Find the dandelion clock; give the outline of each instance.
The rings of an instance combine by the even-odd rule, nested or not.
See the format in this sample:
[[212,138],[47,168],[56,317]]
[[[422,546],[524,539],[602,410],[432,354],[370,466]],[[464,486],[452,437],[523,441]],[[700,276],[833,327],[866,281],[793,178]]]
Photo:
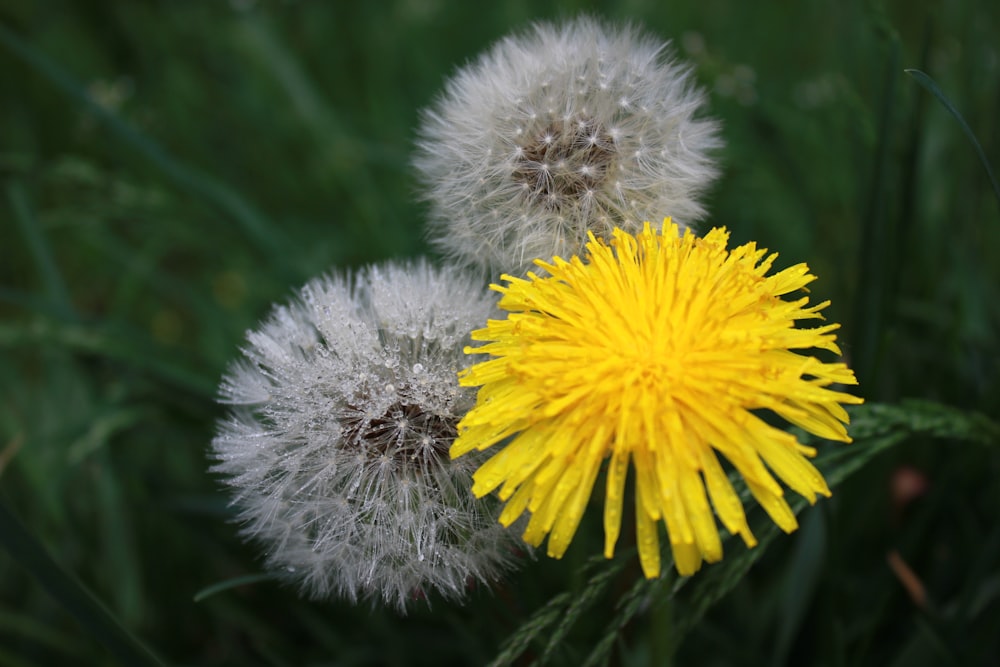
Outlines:
[[495,302],[486,290],[457,273],[420,263],[369,267],[353,278],[327,277],[309,282],[290,305],[277,307],[261,327],[249,333],[242,358],[231,366],[221,386],[221,400],[230,407],[212,444],[216,471],[225,477],[244,535],[264,547],[266,566],[313,597],[374,598],[403,610],[408,601],[435,590],[447,598],[462,599],[471,583],[494,581],[509,562],[514,541],[498,523],[494,504],[476,501],[469,489],[476,461],[449,461],[448,450],[456,434],[456,424],[474,403],[474,391],[459,386],[456,373],[467,365],[461,349],[469,331],[490,314]]
[[538,23],[523,34],[507,37],[452,77],[439,99],[423,114],[415,163],[431,215],[431,241],[454,259],[492,272],[524,273],[534,258],[581,254],[589,232],[608,240],[614,227],[636,234],[644,222],[670,216],[682,226],[697,221],[705,214],[700,199],[717,174],[711,154],[720,145],[716,122],[702,117],[703,94],[693,83],[689,68],[671,59],[667,45],[629,26],[615,28],[586,17],[561,24]]

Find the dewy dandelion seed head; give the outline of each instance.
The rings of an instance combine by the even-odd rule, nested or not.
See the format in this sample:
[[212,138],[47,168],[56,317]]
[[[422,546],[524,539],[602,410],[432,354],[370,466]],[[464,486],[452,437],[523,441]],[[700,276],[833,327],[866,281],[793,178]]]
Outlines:
[[458,273],[421,264],[370,266],[353,281],[334,276],[307,283],[294,303],[276,308],[263,326],[249,333],[243,359],[232,365],[221,386],[222,401],[232,407],[211,446],[218,462],[212,469],[224,475],[245,534],[265,547],[267,565],[314,597],[378,598],[402,610],[410,599],[434,588],[452,600],[462,597],[470,580],[493,581],[509,563],[513,539],[497,524],[495,507],[475,500],[468,489],[476,462],[451,462],[447,456],[459,420],[475,401],[473,391],[458,386],[456,372],[468,364],[461,351],[470,330],[493,310],[494,299]]
[[635,234],[645,220],[660,220],[665,212],[682,224],[698,221],[705,213],[699,199],[718,174],[710,155],[721,144],[715,122],[699,117],[704,95],[692,83],[689,69],[666,56],[667,46],[632,27],[612,28],[586,16],[562,25],[538,23],[525,33],[503,39],[473,63],[459,70],[447,85],[444,94],[423,114],[415,162],[431,211],[432,241],[459,261],[490,270],[523,273],[535,257],[567,256],[582,252],[589,231],[606,240],[616,226]]

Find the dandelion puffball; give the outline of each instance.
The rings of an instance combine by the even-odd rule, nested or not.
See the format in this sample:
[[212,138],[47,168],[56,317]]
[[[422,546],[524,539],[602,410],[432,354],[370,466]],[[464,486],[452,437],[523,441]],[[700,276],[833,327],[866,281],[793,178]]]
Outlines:
[[460,69],[448,83],[442,96],[423,113],[414,161],[426,200],[430,203],[431,241],[455,260],[495,272],[523,273],[535,258],[581,254],[589,232],[608,240],[614,227],[636,234],[645,222],[669,215],[683,226],[705,215],[699,199],[718,174],[710,154],[721,145],[715,121],[700,117],[704,95],[691,81],[690,69],[667,56],[667,45],[629,26],[614,29],[586,16],[564,24],[538,23],[525,33],[504,38],[474,62]]
[[461,350],[469,332],[490,314],[495,301],[484,288],[456,273],[417,263],[369,267],[354,278],[328,277],[309,282],[291,305],[277,307],[262,327],[249,333],[243,358],[231,366],[220,387],[221,400],[231,407],[212,444],[216,470],[230,487],[243,534],[266,548],[266,565],[313,597],[377,598],[404,611],[407,601],[435,589],[451,600],[463,597],[471,580],[490,582],[508,565],[515,540],[498,523],[496,505],[475,500],[469,489],[476,461],[450,461],[448,454],[458,423],[474,402],[474,390],[459,387],[456,373],[468,364]]

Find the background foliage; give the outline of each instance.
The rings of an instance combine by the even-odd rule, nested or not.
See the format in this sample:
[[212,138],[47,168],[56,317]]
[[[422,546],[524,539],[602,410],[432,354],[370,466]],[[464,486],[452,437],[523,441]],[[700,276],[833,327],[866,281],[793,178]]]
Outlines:
[[[736,243],[753,239],[782,254],[779,262],[807,261],[820,277],[813,294],[834,300],[827,317],[842,324],[847,353],[870,403],[919,398],[994,416],[1000,406],[1000,209],[975,151],[952,116],[902,69],[927,71],[965,118],[992,164],[1000,164],[1000,8],[995,2],[641,2],[512,2],[487,4],[425,0],[382,2],[92,2],[5,0],[0,4],[0,410],[0,499],[28,530],[25,543],[5,517],[0,532],[12,556],[0,555],[0,664],[116,664],[94,625],[77,621],[43,586],[70,585],[29,576],[15,547],[39,539],[60,566],[84,583],[121,623],[124,642],[140,639],[172,665],[486,664],[521,623],[561,592],[597,600],[545,656],[556,664],[578,664],[616,617],[624,620],[607,645],[613,665],[653,664],[673,653],[680,664],[780,665],[991,664],[1000,653],[995,631],[1000,619],[1000,458],[997,448],[960,443],[960,430],[910,428],[804,517],[800,532],[776,538],[750,570],[681,642],[666,629],[682,626],[690,607],[656,602],[670,582],[629,594],[639,572],[632,553],[610,564],[588,562],[600,549],[599,521],[589,521],[562,563],[539,557],[494,592],[476,592],[467,609],[432,600],[403,619],[379,608],[308,602],[265,580],[193,598],[208,586],[259,572],[255,553],[236,539],[224,496],[206,470],[206,449],[220,410],[212,403],[220,373],[269,306],[319,272],[426,251],[408,160],[418,111],[432,99],[449,73],[502,35],[532,20],[585,12],[641,22],[694,62],[725,130],[724,177],[711,196],[712,223],[731,227]],[[548,634],[523,644],[522,665],[545,654]],[[729,544],[726,563],[746,555],[741,546]],[[633,600],[627,617],[614,610],[617,599]]]

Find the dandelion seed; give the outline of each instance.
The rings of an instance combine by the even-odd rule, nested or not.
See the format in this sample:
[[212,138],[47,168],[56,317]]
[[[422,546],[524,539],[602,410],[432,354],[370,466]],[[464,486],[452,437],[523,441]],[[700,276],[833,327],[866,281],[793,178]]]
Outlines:
[[635,234],[646,221],[667,212],[683,223],[693,223],[705,214],[699,199],[717,175],[710,153],[720,146],[716,122],[699,117],[704,95],[693,85],[689,69],[667,56],[668,47],[633,27],[613,28],[587,17],[561,25],[539,23],[526,33],[501,40],[475,62],[459,70],[448,83],[442,97],[423,114],[415,162],[431,209],[432,241],[463,264],[521,274],[534,258],[581,253],[589,232],[606,239],[615,225]]
[[492,582],[510,563],[512,540],[498,523],[496,509],[475,499],[468,489],[476,461],[450,461],[447,452],[455,436],[457,423],[474,402],[474,391],[458,386],[456,372],[468,364],[460,350],[471,329],[494,309],[492,297],[459,274],[421,264],[370,267],[352,281],[332,276],[310,282],[291,305],[277,307],[264,325],[249,334],[244,358],[231,366],[221,386],[222,401],[232,407],[212,443],[216,472],[224,474],[245,535],[266,548],[266,565],[313,597],[379,598],[403,611],[407,602],[433,589],[452,599],[462,598],[470,581]]
[[716,518],[750,547],[755,543],[738,496],[719,459],[726,459],[776,524],[789,533],[798,525],[775,476],[811,502],[830,493],[821,474],[806,460],[816,452],[800,444],[793,435],[768,424],[756,413],[767,410],[820,437],[847,442],[845,405],[862,401],[829,385],[857,383],[844,363],[828,363],[793,350],[823,349],[838,354],[833,324],[796,329],[796,321],[820,319],[827,302],[809,307],[807,297],[781,299],[815,280],[804,263],[767,276],[775,258],[752,243],[727,251],[728,232],[714,228],[702,240],[667,220],[660,234],[647,225],[636,237],[616,228],[610,246],[591,236],[586,260],[537,262],[549,275],[505,276],[500,307],[509,313],[505,320],[491,320],[471,337],[486,344],[465,351],[491,356],[460,374],[462,386],[480,386],[476,405],[460,423],[451,454],[454,458],[507,441],[474,475],[473,493],[481,497],[497,489],[506,506],[499,519],[506,526],[527,510],[531,515],[523,539],[538,546],[548,534],[548,555],[560,558],[574,536],[603,461],[609,459],[604,513],[605,555],[611,558],[620,531],[626,477],[630,462],[635,476],[636,533],[641,564],[646,577],[657,577],[661,569],[657,522],[664,521],[678,571],[686,576],[723,556]]

